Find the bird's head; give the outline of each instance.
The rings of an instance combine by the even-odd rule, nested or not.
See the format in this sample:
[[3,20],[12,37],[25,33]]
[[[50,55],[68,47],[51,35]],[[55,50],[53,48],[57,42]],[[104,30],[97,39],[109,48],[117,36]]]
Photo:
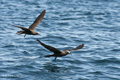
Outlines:
[[66,54],[71,54],[69,50],[66,50]]
[[34,33],[37,35],[40,35],[39,32]]

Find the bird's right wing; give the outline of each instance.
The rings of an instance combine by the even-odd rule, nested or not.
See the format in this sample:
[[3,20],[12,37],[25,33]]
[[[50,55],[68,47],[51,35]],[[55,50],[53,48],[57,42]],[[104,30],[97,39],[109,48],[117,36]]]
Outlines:
[[77,47],[72,49],[68,49],[69,51],[76,50],[80,49],[84,47],[84,44],[82,44],[78,46]]
[[54,52],[58,53],[56,52],[61,53],[61,51],[51,46],[47,45],[43,43],[39,40],[37,39],[38,42],[47,49],[52,52]]
[[29,30],[27,28],[15,25],[12,25],[12,26],[20,28],[23,30]]

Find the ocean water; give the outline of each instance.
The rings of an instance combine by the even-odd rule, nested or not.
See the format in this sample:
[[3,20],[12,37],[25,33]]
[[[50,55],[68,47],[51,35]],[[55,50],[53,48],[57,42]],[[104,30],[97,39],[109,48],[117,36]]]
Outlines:
[[[0,0],[0,57],[0,80],[120,80],[120,0]],[[47,44],[57,48],[61,50],[70,49],[75,47],[80,44],[84,43],[86,45],[82,49],[75,51],[71,51],[72,55],[68,55],[63,57],[59,57],[55,62],[53,57],[49,58],[43,57],[48,54],[52,54],[52,53],[39,44],[35,39],[38,39]],[[46,13],[41,23],[36,27],[35,31],[40,32],[41,36],[37,35],[36,36],[28,35],[24,38],[24,35],[16,35],[16,32],[21,29],[9,25],[12,24],[25,27],[29,27],[35,19],[42,11],[42,10],[46,10]]]

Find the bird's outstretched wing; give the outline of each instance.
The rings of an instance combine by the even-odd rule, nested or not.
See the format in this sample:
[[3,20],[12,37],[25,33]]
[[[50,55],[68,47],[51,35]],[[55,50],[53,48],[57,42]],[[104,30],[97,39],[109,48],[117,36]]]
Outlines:
[[12,25],[12,26],[20,28],[23,30],[29,30],[27,28],[15,25]]
[[33,23],[29,28],[30,30],[34,30],[37,25],[41,22],[44,16],[46,11],[44,9],[41,13],[36,19]]
[[57,53],[61,53],[61,51],[51,46],[47,45],[43,43],[39,40],[37,39],[38,42],[47,49],[52,52]]
[[77,47],[72,49],[68,49],[69,51],[76,50],[80,49],[84,47],[84,44],[82,44],[78,46]]

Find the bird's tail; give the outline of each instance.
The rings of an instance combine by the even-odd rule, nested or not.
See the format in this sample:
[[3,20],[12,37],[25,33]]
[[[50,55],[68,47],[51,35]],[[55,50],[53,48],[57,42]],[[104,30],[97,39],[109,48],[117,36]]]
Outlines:
[[54,55],[47,55],[44,57],[52,57]]
[[15,33],[19,35],[24,33],[24,31],[17,31],[19,32]]

